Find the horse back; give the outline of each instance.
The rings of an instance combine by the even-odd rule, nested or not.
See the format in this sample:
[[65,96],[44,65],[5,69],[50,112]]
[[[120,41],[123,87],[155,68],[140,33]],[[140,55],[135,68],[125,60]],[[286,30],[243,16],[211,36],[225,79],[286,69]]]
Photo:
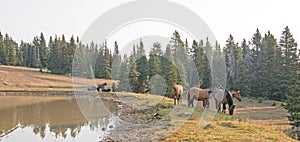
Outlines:
[[189,91],[191,96],[195,96],[196,99],[200,101],[200,100],[207,99],[210,97],[209,92],[208,94],[209,89],[203,89],[196,87],[192,87]]

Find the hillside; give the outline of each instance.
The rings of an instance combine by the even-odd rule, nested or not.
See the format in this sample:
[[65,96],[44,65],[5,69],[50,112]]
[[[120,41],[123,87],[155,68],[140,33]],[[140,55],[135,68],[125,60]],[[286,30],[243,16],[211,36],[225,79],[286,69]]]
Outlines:
[[[97,85],[95,84],[107,82],[109,87],[113,84],[111,80],[99,79],[91,80],[93,79],[80,79],[80,82],[73,83],[72,78],[71,76],[63,75],[55,75],[47,73],[42,73],[38,71],[40,70],[36,68],[18,67],[0,65],[0,91],[55,91],[73,91],[73,85],[76,84],[76,86],[81,87],[86,87],[86,84],[93,85]],[[77,78],[76,81],[78,81]]]

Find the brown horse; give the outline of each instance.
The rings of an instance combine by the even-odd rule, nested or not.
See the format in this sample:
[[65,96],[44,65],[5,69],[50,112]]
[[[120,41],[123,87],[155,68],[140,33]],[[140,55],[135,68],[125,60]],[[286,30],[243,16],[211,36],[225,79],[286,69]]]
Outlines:
[[183,89],[182,85],[179,85],[175,83],[173,83],[172,88],[173,91],[174,105],[176,105],[176,98],[177,100],[178,105],[179,104],[179,100],[181,96],[182,92],[183,94]]
[[191,88],[188,92],[188,108],[191,104],[193,108],[194,106],[193,102],[194,100],[194,99],[198,101],[203,101],[203,106],[204,108],[208,108],[209,106],[209,98],[211,98],[210,92],[211,93],[210,89],[203,89],[196,87]]

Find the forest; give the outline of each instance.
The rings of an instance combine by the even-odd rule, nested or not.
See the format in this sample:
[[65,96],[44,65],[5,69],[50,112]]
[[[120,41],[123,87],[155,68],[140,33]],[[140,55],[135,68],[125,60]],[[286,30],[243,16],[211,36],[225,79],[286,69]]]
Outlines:
[[[22,66],[40,68],[41,73],[45,69],[54,74],[69,74],[91,78],[101,78],[119,80],[118,85],[114,86],[118,91],[122,91],[143,92],[150,89],[155,94],[160,94],[151,88],[161,87],[164,82],[166,85],[166,94],[161,94],[170,96],[172,90],[169,86],[174,82],[182,84],[186,90],[190,87],[197,86],[202,88],[217,87],[239,90],[244,96],[277,100],[286,100],[291,97],[299,96],[300,69],[299,64],[299,51],[297,48],[297,43],[287,25],[278,40],[270,32],[263,34],[257,29],[251,39],[239,42],[235,41],[231,34],[222,48],[219,43],[210,43],[208,39],[188,43],[187,39],[183,39],[177,31],[171,34],[169,45],[161,45],[158,41],[154,41],[149,54],[145,52],[145,46],[142,40],[134,46],[130,55],[121,55],[119,49],[117,41],[115,41],[114,47],[108,47],[106,41],[99,45],[94,43],[83,44],[79,39],[72,36],[69,40],[65,39],[65,35],[52,37],[51,35],[47,43],[43,33],[38,36],[34,37],[32,42],[22,42],[18,43],[11,37],[7,34],[3,35],[0,32],[0,65]],[[160,79],[165,81],[155,81]]]

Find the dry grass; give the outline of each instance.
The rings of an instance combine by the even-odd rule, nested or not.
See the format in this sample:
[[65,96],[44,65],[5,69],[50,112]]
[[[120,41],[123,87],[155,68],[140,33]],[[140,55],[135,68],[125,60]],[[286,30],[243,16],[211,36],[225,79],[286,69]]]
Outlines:
[[[237,103],[235,114],[232,116],[225,114],[218,113],[212,121],[206,127],[202,128],[200,127],[201,123],[200,120],[203,113],[203,108],[198,105],[193,112],[189,119],[185,121],[181,127],[171,134],[164,133],[163,131],[158,131],[157,134],[160,135],[167,135],[167,138],[161,140],[164,141],[229,141],[264,141],[282,141],[280,142],[297,141],[289,137],[283,132],[291,127],[286,117],[287,113],[279,104],[281,102],[276,102],[277,106],[272,106],[273,101],[263,101],[263,103],[258,103],[253,101],[249,99],[245,99],[241,102]],[[182,120],[171,120],[173,124],[180,123],[178,122]],[[169,127],[169,132],[176,128]],[[172,100],[167,102],[172,104]]]
[[34,68],[18,67],[7,66],[1,65],[0,68],[0,91],[12,92],[33,91],[73,91],[75,86],[76,87],[85,87],[88,85],[92,86],[97,84],[107,82],[110,87],[114,81],[102,79],[92,79],[72,78],[71,76],[63,75],[55,75],[47,73],[41,73],[40,74],[39,69]]

